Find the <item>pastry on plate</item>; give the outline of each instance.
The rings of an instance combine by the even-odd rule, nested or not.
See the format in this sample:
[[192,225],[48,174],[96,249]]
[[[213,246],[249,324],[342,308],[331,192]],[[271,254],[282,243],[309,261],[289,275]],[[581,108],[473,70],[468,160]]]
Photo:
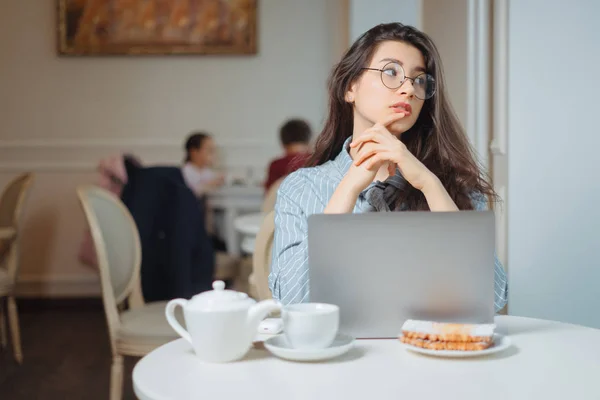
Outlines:
[[471,324],[443,323],[430,321],[414,320],[407,320],[402,327],[402,335],[400,339],[403,343],[424,348],[438,350],[450,350],[473,351],[486,349],[492,344],[495,324]]
[[440,341],[427,340],[416,338],[409,338],[403,335],[400,339],[403,343],[422,348],[433,350],[445,350],[468,351],[478,351],[487,349],[492,345],[492,341],[482,342],[462,342]]

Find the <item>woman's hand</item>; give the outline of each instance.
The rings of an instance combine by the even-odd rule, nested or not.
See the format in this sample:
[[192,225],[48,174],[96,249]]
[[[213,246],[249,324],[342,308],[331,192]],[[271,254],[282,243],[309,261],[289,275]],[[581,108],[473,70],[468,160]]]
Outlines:
[[389,132],[387,126],[393,122],[401,118],[404,114],[393,114],[381,123],[377,123],[371,128],[367,130],[359,137],[353,140],[349,147],[358,149],[357,155],[353,163],[353,167],[358,168],[362,167],[370,171],[374,169],[376,173],[378,169],[383,163],[389,163],[390,171],[390,175],[395,174],[395,166],[397,166],[405,179],[415,188],[422,191],[429,184],[437,179],[432,172],[419,161],[406,147],[399,139]]
[[384,163],[384,161],[372,163],[368,166],[364,165],[356,165],[352,164],[349,169],[345,176],[344,180],[348,182],[351,187],[353,192],[357,195],[361,192],[366,188],[372,183],[377,173],[380,168]]
[[[381,167],[386,164],[388,168],[388,172],[391,176],[395,174],[396,163],[383,159],[373,159],[366,163],[362,162],[367,158],[371,157],[374,153],[371,148],[376,144],[370,142],[364,143],[362,147],[353,144],[358,141],[355,139],[350,148],[357,147],[358,153],[354,155],[355,159],[348,171],[344,179],[353,190],[358,194],[372,183]],[[404,113],[390,115],[375,125],[372,129],[379,126],[387,132],[386,127],[403,118]],[[355,162],[359,159],[361,159],[360,163]],[[367,130],[365,133],[371,131]],[[364,153],[365,156],[361,158]]]
[[[389,164],[389,174],[395,174],[395,164],[384,160],[383,161],[371,162],[368,167],[365,164],[361,165],[351,165],[349,169],[331,197],[324,211],[325,214],[345,213],[349,213],[353,211],[358,197],[361,192],[373,182],[380,168],[385,164]],[[405,116],[396,114],[392,118],[388,118],[380,123],[383,126],[387,126]]]

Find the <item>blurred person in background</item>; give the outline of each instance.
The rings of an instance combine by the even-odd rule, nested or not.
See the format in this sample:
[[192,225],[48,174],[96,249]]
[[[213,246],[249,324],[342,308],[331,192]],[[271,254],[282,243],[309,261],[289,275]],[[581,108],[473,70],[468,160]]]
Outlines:
[[310,126],[307,122],[301,119],[290,119],[283,124],[280,129],[280,141],[285,153],[282,157],[276,159],[271,162],[268,168],[267,180],[265,182],[265,191],[267,191],[273,183],[298,169],[304,165],[310,155],[309,150],[309,145],[312,134]]
[[213,139],[209,134],[202,132],[195,132],[189,135],[185,143],[185,153],[186,151],[185,163],[182,169],[183,176],[186,183],[198,197],[202,197],[211,191],[221,187],[224,183],[224,179],[223,175],[214,170],[214,166],[216,155],[216,145]]

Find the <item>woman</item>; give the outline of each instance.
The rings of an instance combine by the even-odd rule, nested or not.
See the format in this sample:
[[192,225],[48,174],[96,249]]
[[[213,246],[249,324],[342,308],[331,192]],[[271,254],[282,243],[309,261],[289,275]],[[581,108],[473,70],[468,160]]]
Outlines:
[[197,132],[191,134],[187,139],[185,145],[186,156],[185,160],[185,164],[182,169],[183,176],[186,183],[198,197],[202,197],[209,192],[222,186],[224,182],[223,176],[214,171],[213,168],[216,155],[216,146],[213,139],[209,134],[201,132]]
[[[449,102],[439,53],[429,37],[415,28],[397,23],[377,25],[365,33],[350,47],[333,71],[329,81],[329,113],[323,130],[318,138],[308,166],[289,175],[279,189],[275,212],[275,236],[272,252],[273,256],[269,284],[273,297],[285,304],[308,301],[309,292],[308,277],[307,217],[316,213],[341,213],[379,211],[429,210],[434,211],[481,210],[486,207],[486,196],[495,197],[492,186],[482,177],[465,134]],[[495,267],[495,307],[498,312],[506,303],[507,285],[505,272],[496,258]]]

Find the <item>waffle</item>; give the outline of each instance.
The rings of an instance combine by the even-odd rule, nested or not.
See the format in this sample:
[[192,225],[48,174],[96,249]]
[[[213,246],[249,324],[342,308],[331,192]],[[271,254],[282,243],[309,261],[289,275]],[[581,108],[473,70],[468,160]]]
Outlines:
[[426,340],[418,338],[410,338],[403,336],[399,339],[404,343],[418,347],[433,350],[444,350],[467,351],[478,351],[486,349],[492,345],[492,341],[480,342],[462,342],[442,341]]
[[471,351],[482,350],[490,347],[493,341],[494,324],[468,324],[442,323],[429,321],[413,320],[407,320],[402,327],[402,335],[400,340],[404,343],[423,348],[437,350],[452,350]]

